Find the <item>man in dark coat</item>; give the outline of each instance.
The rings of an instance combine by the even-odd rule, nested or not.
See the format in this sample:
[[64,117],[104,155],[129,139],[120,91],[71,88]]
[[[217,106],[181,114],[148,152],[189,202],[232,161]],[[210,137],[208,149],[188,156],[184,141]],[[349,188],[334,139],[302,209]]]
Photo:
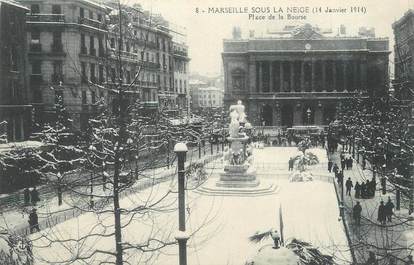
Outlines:
[[289,165],[289,169],[287,170],[292,171],[293,169],[294,162],[293,158],[290,158],[288,163]]
[[354,188],[355,190],[355,198],[357,198],[357,199],[361,197],[361,187],[358,181],[357,181]]
[[332,169],[335,174],[337,174],[339,172],[339,168],[337,164],[335,163]]
[[331,172],[332,171],[333,163],[330,159],[328,162],[328,171]]
[[371,197],[374,197],[375,196],[376,188],[376,179],[377,178],[373,177],[370,183],[371,187]]
[[362,182],[361,185],[361,198],[366,199],[367,197],[366,185],[365,182]]
[[342,188],[343,182],[343,177],[344,179],[343,171],[340,171],[338,174],[338,184],[341,185]]
[[387,224],[386,223],[386,211],[385,206],[383,201],[381,201],[379,206],[378,209],[378,216],[377,220],[383,225]]
[[33,209],[29,216],[29,219],[30,233],[33,233],[34,230],[40,231],[38,220],[38,216],[36,212],[36,209]]
[[24,202],[25,206],[29,205],[30,201],[30,190],[27,188],[25,188],[23,194],[24,192]]
[[389,196],[388,199],[388,200],[386,204],[385,205],[385,211],[386,217],[388,222],[392,222],[392,217],[393,213],[394,205]]
[[39,193],[38,192],[36,188],[37,187],[34,187],[31,192],[31,201],[33,205],[36,205],[38,201],[40,201]]
[[362,208],[359,201],[358,200],[356,204],[353,208],[353,217],[356,225],[359,226],[360,226],[360,222],[361,216]]
[[345,160],[343,157],[341,160],[341,170],[344,170],[345,168]]
[[365,265],[378,265],[378,260],[377,262],[376,256],[374,252],[370,251],[369,254],[368,260],[366,261]]
[[351,196],[351,190],[353,186],[352,180],[349,178],[348,178],[345,184],[346,188],[346,194],[350,196]]

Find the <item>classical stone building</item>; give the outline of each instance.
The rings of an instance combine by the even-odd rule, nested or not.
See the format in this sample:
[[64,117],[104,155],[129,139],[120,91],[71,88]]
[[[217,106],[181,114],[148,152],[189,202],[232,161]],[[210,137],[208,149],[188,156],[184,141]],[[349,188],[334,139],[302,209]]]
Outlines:
[[189,108],[189,93],[188,89],[189,81],[189,62],[190,60],[188,56],[188,46],[183,42],[173,42],[173,50],[174,72],[174,84],[175,92],[178,94],[176,102],[181,115],[182,114],[187,113]]
[[301,27],[292,28],[280,34],[267,37],[255,38],[252,31],[249,39],[241,39],[239,31],[234,31],[233,38],[224,40],[223,60],[225,79],[225,92],[224,101],[226,106],[233,104],[239,99],[243,101],[246,106],[249,119],[255,125],[275,126],[316,125],[326,125],[335,118],[335,114],[343,99],[352,97],[354,93],[363,92],[370,96],[386,92],[388,81],[388,38],[369,38],[365,36],[350,37],[325,35],[319,28],[307,24]]
[[10,1],[0,1],[0,143],[3,141],[18,141],[27,139],[30,134],[31,126],[30,117],[31,119],[31,106],[29,102],[26,74],[27,70],[26,65],[26,46],[26,13],[30,11],[23,6]]

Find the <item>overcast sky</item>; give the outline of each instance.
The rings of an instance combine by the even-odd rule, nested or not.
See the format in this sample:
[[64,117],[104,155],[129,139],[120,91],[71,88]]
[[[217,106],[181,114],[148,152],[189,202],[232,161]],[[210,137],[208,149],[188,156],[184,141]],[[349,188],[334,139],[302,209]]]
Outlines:
[[[190,71],[202,74],[220,73],[222,62],[221,57],[223,38],[231,38],[232,27],[236,25],[241,27],[243,36],[247,36],[250,29],[254,29],[257,35],[268,29],[279,29],[287,25],[295,25],[309,23],[324,28],[331,28],[335,30],[342,24],[346,25],[348,35],[356,35],[358,28],[362,26],[375,27],[377,37],[390,37],[390,50],[393,46],[393,37],[391,24],[402,16],[407,9],[414,8],[414,0],[348,0],[344,1],[334,0],[277,0],[270,1],[264,0],[149,0],[124,0],[127,4],[140,3],[146,9],[156,13],[161,13],[166,19],[172,23],[186,28],[190,59]],[[367,14],[353,14],[349,12],[345,14],[306,14],[307,19],[292,21],[285,20],[263,21],[250,21],[247,14],[217,14],[195,13],[196,8],[207,11],[209,7],[248,7],[249,11],[253,7],[269,7],[281,7],[285,9],[292,6],[299,7],[330,7],[334,8],[341,7],[348,9],[352,6],[365,6]]]

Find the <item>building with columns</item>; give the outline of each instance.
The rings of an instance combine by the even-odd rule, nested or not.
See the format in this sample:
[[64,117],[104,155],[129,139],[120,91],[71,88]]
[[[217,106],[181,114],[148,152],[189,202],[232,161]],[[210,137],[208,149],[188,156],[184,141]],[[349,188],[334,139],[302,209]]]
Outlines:
[[385,92],[388,87],[388,66],[389,42],[387,38],[369,38],[365,36],[349,37],[340,35],[336,36],[325,35],[323,31],[316,27],[307,24],[300,27],[292,28],[278,35],[267,37],[255,38],[252,31],[248,39],[241,39],[239,31],[234,31],[233,38],[224,40],[224,46],[222,55],[224,67],[225,88],[224,103],[226,107],[240,100],[245,103],[249,120],[255,125],[292,127],[298,125],[325,125],[334,119],[342,100],[351,97],[356,93],[362,92],[369,96],[374,96]]

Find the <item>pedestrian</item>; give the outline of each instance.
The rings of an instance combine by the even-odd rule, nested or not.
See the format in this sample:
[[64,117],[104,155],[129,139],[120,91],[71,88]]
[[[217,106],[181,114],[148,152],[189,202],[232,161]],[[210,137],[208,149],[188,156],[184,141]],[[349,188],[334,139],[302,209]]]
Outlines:
[[341,160],[341,170],[344,170],[345,168],[345,160],[343,157]]
[[328,171],[331,173],[333,165],[333,163],[330,159],[328,162]]
[[335,163],[332,169],[333,169],[333,171],[336,175],[338,173],[339,169],[338,165]]
[[36,206],[37,202],[40,201],[39,193],[38,192],[36,188],[36,187],[35,185],[31,192],[31,201],[32,205]]
[[361,186],[358,181],[357,181],[354,188],[355,190],[355,198],[359,199],[361,196]]
[[371,197],[373,198],[375,196],[376,186],[376,179],[377,178],[373,177],[370,183],[371,185]]
[[274,242],[274,247],[272,248],[277,249],[281,248],[280,247],[281,241],[280,239],[280,236],[277,230],[273,230],[275,231],[271,231],[271,236]]
[[362,165],[362,169],[365,170],[366,168],[366,162],[365,158],[363,158]]
[[36,229],[39,233],[40,230],[38,220],[38,216],[36,212],[36,211],[35,207],[31,212],[29,216],[29,221],[28,221],[30,228],[30,233],[34,233],[32,232]]
[[359,226],[360,226],[360,222],[361,216],[362,208],[359,201],[357,201],[355,206],[353,208],[353,217],[356,225]]
[[361,197],[362,199],[366,199],[367,198],[366,193],[367,193],[366,189],[366,185],[365,182],[362,182],[361,185]]
[[350,169],[354,168],[353,167],[353,158],[352,157],[348,158],[350,159]]
[[381,201],[379,206],[378,209],[378,215],[377,220],[383,225],[387,224],[386,223],[386,213],[385,206],[383,201]]
[[27,187],[25,188],[23,194],[24,192],[24,204],[25,206],[29,205],[30,201],[30,191]]
[[392,217],[393,213],[394,205],[389,196],[388,199],[388,200],[386,204],[385,205],[385,209],[386,217],[388,222],[392,222]]
[[293,170],[294,161],[293,158],[290,158],[288,163],[289,165],[288,164],[289,168],[288,170],[291,171]]
[[381,177],[381,182],[382,194],[385,195],[386,193],[386,177],[384,176]]
[[353,183],[351,179],[349,178],[348,178],[345,184],[346,188],[346,195],[352,196],[351,195],[351,190],[353,186]]
[[343,182],[343,177],[344,179],[343,171],[340,171],[338,174],[338,183],[342,188]]
[[366,265],[378,265],[378,261],[377,261],[375,253],[372,250],[371,252],[370,250],[368,259],[365,264]]

